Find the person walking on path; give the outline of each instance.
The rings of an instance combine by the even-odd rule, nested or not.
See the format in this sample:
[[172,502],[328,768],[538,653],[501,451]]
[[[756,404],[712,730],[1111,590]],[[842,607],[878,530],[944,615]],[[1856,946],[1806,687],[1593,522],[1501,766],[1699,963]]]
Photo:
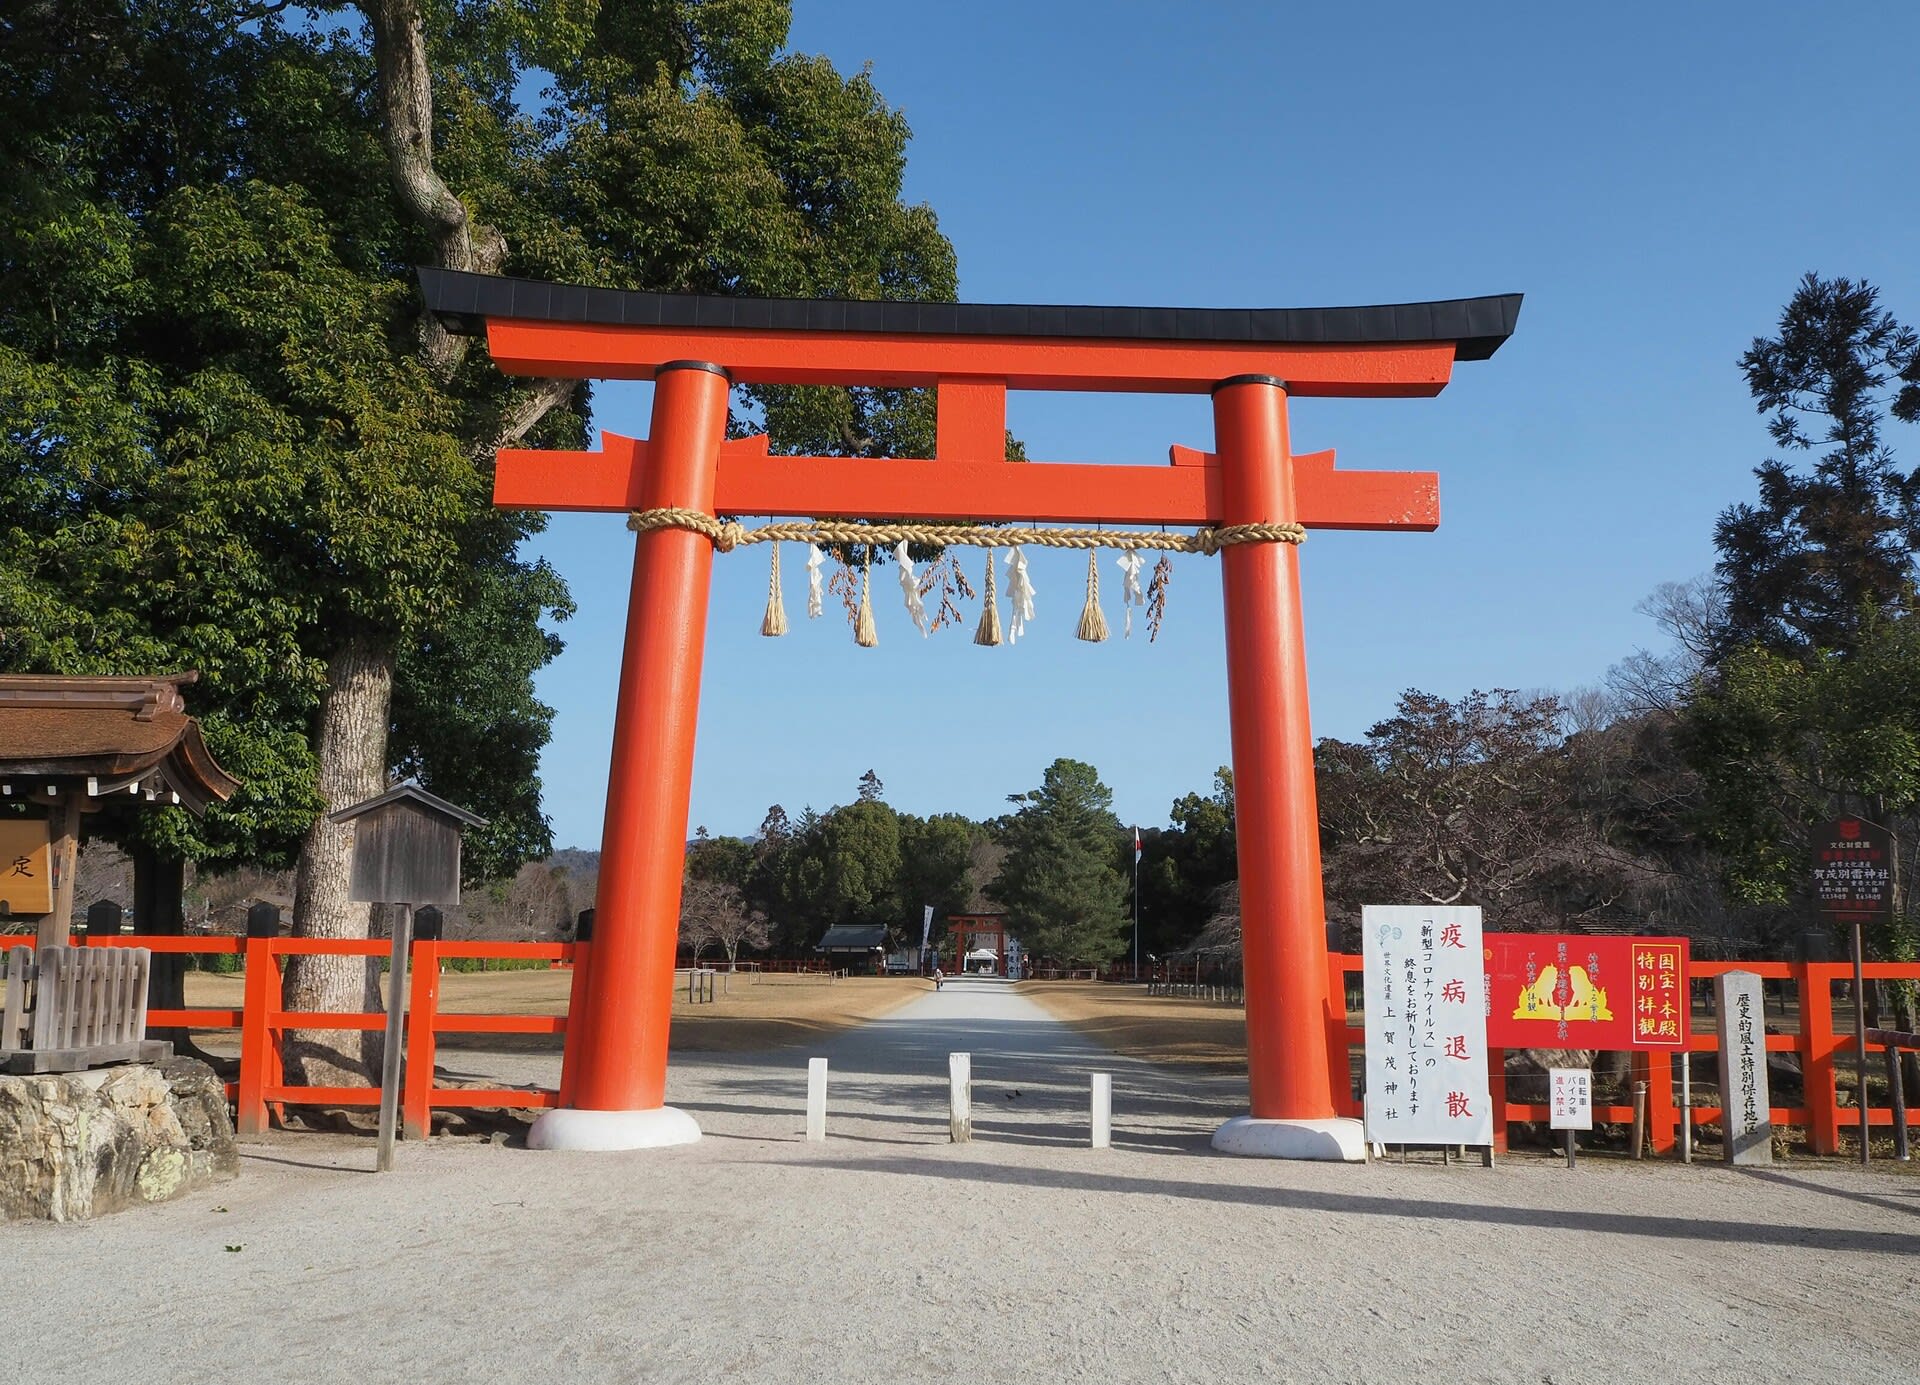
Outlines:
[[942,970],[937,964],[933,971],[933,977],[936,987],[936,991],[940,991],[943,985],[944,975]]

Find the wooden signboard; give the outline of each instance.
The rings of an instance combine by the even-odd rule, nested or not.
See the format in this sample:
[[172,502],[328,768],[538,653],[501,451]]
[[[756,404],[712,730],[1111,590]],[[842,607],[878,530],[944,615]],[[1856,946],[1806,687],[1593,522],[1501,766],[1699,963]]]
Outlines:
[[0,817],[0,913],[31,917],[45,915],[53,910],[53,879],[50,823],[44,818]]

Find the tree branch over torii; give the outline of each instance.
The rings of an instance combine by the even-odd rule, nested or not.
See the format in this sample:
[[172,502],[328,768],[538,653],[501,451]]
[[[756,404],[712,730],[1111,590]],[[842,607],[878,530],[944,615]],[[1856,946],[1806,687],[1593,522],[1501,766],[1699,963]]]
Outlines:
[[[407,214],[431,236],[437,267],[489,274],[499,274],[507,258],[509,245],[499,229],[474,219],[463,202],[437,172],[434,160],[432,78],[418,0],[364,0],[358,5],[373,32],[382,134],[394,190]],[[483,456],[521,441],[539,420],[570,395],[578,381],[542,378],[517,391],[507,406],[498,433],[475,451]],[[470,342],[448,332],[432,314],[422,313],[419,330],[422,354],[439,380],[449,380],[464,361]]]

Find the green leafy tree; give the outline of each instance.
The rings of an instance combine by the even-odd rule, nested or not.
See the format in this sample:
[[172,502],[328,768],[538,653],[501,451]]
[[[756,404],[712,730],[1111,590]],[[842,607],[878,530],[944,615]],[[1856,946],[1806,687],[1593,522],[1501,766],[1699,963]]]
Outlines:
[[1106,963],[1120,956],[1130,944],[1130,922],[1126,907],[1128,883],[1115,862],[1122,829],[1111,808],[1112,794],[1090,764],[1061,758],[1048,767],[1039,788],[1009,797],[1018,809],[1004,820],[1002,835],[1009,850],[991,892],[1006,909],[1009,929],[1036,955],[1067,962]]
[[[346,837],[319,812],[379,791],[399,769],[495,819],[475,863],[500,874],[546,841],[532,765],[550,715],[531,695],[529,676],[556,648],[537,626],[569,609],[557,578],[516,555],[540,517],[490,507],[489,469],[499,446],[581,444],[589,394],[578,381],[505,379],[474,344],[421,314],[410,276],[415,264],[666,290],[951,298],[954,258],[929,209],[900,200],[907,127],[866,78],[785,50],[789,8],[776,0],[537,0],[494,7],[384,0],[311,6],[290,24],[277,7],[201,0],[33,0],[0,16],[0,388],[5,444],[0,660],[10,668],[88,673],[198,666],[210,739],[249,788],[231,810],[171,831],[178,851],[268,859],[298,849],[296,931],[315,936],[364,935],[368,911],[346,898]],[[931,427],[925,398],[767,393],[753,399],[783,449],[813,442],[822,417],[845,418],[860,436]],[[359,1008],[371,994],[371,971],[346,959],[302,959],[288,968],[286,1003],[293,1009]],[[289,1053],[295,1074],[356,1063],[330,1036],[311,1036]]]
[[945,813],[923,819],[909,815],[900,816],[901,872],[897,893],[902,909],[898,923],[903,940],[918,945],[921,910],[930,904],[937,922],[950,914],[967,912],[974,891],[973,850],[978,829],[963,814]]
[[900,821],[893,809],[883,802],[868,799],[836,809],[823,820],[819,837],[823,870],[820,902],[834,918],[842,922],[897,925],[901,911],[899,884],[902,857]]
[[1783,905],[1805,896],[1808,828],[1838,812],[1859,812],[1891,826],[1920,812],[1920,624],[1869,613],[1857,629],[1853,652],[1796,659],[1752,646],[1723,660],[1715,684],[1689,706],[1685,745],[1690,759],[1709,786],[1706,829],[1728,856],[1734,891],[1748,902]]
[[743,889],[751,874],[755,858],[754,844],[743,839],[730,837],[710,837],[701,827],[688,851],[686,869],[688,878],[733,885],[737,889]]
[[[1142,955],[1172,951],[1191,940],[1212,916],[1218,891],[1238,878],[1232,769],[1223,766],[1216,770],[1212,793],[1187,793],[1173,803],[1169,815],[1173,827],[1142,832],[1143,849],[1140,874]],[[1122,862],[1131,871],[1131,860]],[[1125,856],[1131,855],[1130,840]]]

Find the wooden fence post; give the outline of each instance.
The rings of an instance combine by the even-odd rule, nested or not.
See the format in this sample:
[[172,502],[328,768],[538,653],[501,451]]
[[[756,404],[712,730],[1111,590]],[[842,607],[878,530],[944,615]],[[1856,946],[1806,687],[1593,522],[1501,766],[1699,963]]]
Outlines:
[[259,1136],[267,1130],[266,1086],[279,1084],[269,1017],[279,1004],[279,971],[271,947],[279,929],[279,907],[262,903],[249,909],[244,956],[244,981],[240,1065],[236,1091],[236,1133],[245,1136]]
[[437,1015],[440,971],[440,937],[443,925],[441,911],[431,905],[416,911],[409,992],[406,1040],[406,1066],[401,1108],[403,1133],[406,1139],[425,1139],[429,1135],[437,1044],[434,1026]]
[[1803,961],[1793,964],[1793,975],[1799,990],[1800,1010],[1799,1054],[1802,1068],[1803,1101],[1808,1113],[1809,1141],[1815,1154],[1830,1155],[1839,1153],[1838,1118],[1833,1057],[1835,1046],[1832,1010],[1831,981],[1839,966]]

